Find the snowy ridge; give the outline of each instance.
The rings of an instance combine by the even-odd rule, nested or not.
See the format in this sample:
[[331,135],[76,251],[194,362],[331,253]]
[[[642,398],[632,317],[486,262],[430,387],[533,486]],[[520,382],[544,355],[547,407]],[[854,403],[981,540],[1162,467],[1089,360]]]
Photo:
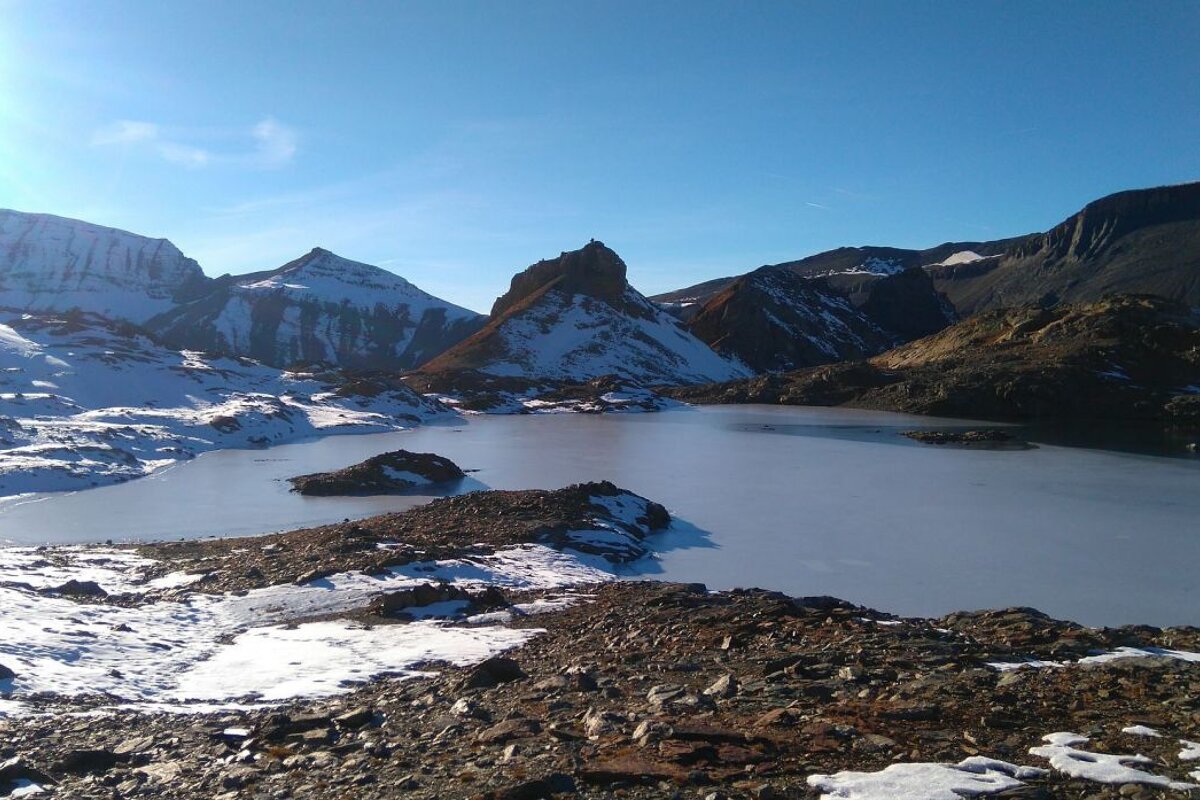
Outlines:
[[341,396],[315,375],[284,372],[244,359],[210,358],[194,352],[169,350],[136,331],[88,314],[68,318],[12,313],[0,323],[0,496],[42,491],[69,490],[130,479],[207,450],[231,447],[261,446],[324,433],[381,431],[409,426],[444,410],[403,387],[384,391],[373,397]]
[[363,368],[409,368],[417,365],[474,332],[482,324],[483,316],[429,295],[401,277],[377,267],[345,259],[320,248],[274,271],[218,280],[212,292],[151,320],[147,326],[174,345],[249,357],[279,366],[300,362],[323,362]]
[[864,275],[885,276],[894,275],[904,271],[906,267],[902,260],[891,258],[882,258],[871,256],[858,265],[845,269],[837,269],[820,272],[806,273],[806,277],[827,277],[837,275]]
[[505,352],[478,370],[495,375],[581,382],[606,375],[616,375],[646,384],[667,383],[698,383],[730,380],[752,374],[745,366],[719,355],[685,329],[675,319],[633,289],[627,286],[620,307],[588,295],[548,291],[536,304],[502,321],[496,332]]
[[165,239],[153,239],[111,228],[45,214],[30,214],[0,209],[0,305],[29,310],[65,311],[76,308],[140,323],[172,307],[179,292],[206,280],[198,264]]
[[307,256],[266,274],[237,281],[234,286],[239,293],[277,292],[298,300],[311,300],[324,303],[345,304],[368,308],[380,305],[395,309],[406,308],[410,316],[417,317],[432,308],[445,309],[448,319],[478,317],[476,313],[439,299],[421,290],[402,277],[379,267],[343,258],[327,250],[316,248]]

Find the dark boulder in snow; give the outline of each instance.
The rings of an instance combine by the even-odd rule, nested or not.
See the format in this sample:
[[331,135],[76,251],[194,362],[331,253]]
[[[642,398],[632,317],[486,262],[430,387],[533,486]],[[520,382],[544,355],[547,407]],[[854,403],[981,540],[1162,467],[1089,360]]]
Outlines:
[[53,593],[69,597],[92,598],[106,597],[108,593],[94,581],[80,581],[72,579],[50,590]]
[[360,463],[340,470],[299,476],[290,479],[294,491],[311,496],[335,496],[387,494],[407,491],[415,487],[453,481],[464,477],[464,472],[448,458],[434,454],[400,450],[372,457]]

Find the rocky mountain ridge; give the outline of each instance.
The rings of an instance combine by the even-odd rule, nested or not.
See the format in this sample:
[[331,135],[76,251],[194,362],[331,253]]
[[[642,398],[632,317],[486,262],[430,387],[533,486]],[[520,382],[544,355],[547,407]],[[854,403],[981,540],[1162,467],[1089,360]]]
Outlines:
[[674,398],[693,402],[839,405],[967,418],[1030,419],[1038,418],[1156,420],[1183,426],[1200,427],[1200,315],[1190,307],[1155,297],[1115,295],[1093,303],[1055,306],[1049,310],[1036,305],[982,313],[944,330],[865,361],[831,365],[707,387],[682,387],[668,392]]
[[[960,318],[992,309],[1035,303],[1048,306],[1061,302],[1093,302],[1110,293],[1152,294],[1193,306],[1200,306],[1200,182],[1118,192],[1092,202],[1048,231],[992,241],[947,242],[924,250],[871,246],[839,248],[773,266],[811,278],[822,278],[832,287],[853,297],[858,308],[871,285],[917,267],[930,274],[935,292],[930,296],[945,295]],[[652,297],[658,303],[687,305],[693,312],[737,279],[729,276]],[[910,306],[904,303],[891,308],[891,314],[906,313]]]
[[0,307],[37,311],[80,311],[138,324],[173,347],[230,356],[248,356],[272,366],[285,367],[300,363],[323,363],[355,369],[410,369],[475,332],[485,317],[429,295],[396,274],[374,266],[345,259],[321,248],[276,269],[239,276],[206,277],[198,264],[165,239],[152,239],[120,230],[49,215],[0,210]]
[[579,250],[563,253],[557,258],[538,262],[514,277],[510,290],[496,302],[492,316],[482,330],[421,367],[418,374],[428,381],[431,376],[450,376],[465,372],[527,380],[548,380],[579,383],[610,374],[647,384],[705,382],[750,374],[746,367],[720,355],[683,328],[678,321],[627,284],[625,264],[615,252],[595,240]]
[[687,328],[716,351],[736,358],[756,371],[782,371],[825,363],[866,358],[890,348],[897,340],[851,304],[843,294],[829,290],[822,282],[807,280],[787,270],[767,267],[757,270],[739,278],[701,306],[687,322]]
[[177,347],[248,356],[268,364],[329,363],[355,369],[411,369],[478,330],[484,317],[429,295],[399,276],[375,266],[344,259],[320,247],[276,270],[214,279],[197,297],[147,321],[146,326],[166,342]]

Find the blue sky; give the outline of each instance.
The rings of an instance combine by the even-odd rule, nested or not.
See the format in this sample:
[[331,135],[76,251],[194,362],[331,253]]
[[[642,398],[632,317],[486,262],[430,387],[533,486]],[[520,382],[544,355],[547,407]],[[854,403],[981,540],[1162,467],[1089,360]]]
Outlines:
[[847,244],[932,245],[942,241],[996,238],[1047,228],[1095,197],[1123,189],[1200,179],[1200,4],[1192,2],[650,2],[407,2],[0,0],[0,207],[55,213],[171,239],[212,274],[276,267],[318,245],[395,271],[437,295],[485,311],[516,270],[596,237],[623,254],[636,287],[653,293]]

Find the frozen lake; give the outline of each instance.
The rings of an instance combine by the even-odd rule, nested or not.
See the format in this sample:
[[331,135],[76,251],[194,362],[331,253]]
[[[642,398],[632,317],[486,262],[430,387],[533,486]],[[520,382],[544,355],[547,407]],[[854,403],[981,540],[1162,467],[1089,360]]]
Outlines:
[[891,612],[925,616],[959,609],[1025,605],[1089,624],[1200,624],[1200,461],[1045,445],[1030,451],[962,450],[916,444],[898,435],[899,430],[955,424],[921,417],[834,409],[739,406],[684,409],[657,414],[483,417],[396,433],[333,437],[263,450],[218,451],[133,483],[44,497],[0,508],[0,540],[23,543],[150,539],[262,533],[401,509],[427,501],[429,497],[305,498],[289,492],[285,477],[349,465],[377,453],[399,448],[443,454],[474,473],[457,490],[559,487],[573,482],[606,479],[666,505],[679,522],[677,530],[659,538],[660,559],[644,573],[653,578],[704,582],[712,588],[759,586],[804,595],[829,594]]

